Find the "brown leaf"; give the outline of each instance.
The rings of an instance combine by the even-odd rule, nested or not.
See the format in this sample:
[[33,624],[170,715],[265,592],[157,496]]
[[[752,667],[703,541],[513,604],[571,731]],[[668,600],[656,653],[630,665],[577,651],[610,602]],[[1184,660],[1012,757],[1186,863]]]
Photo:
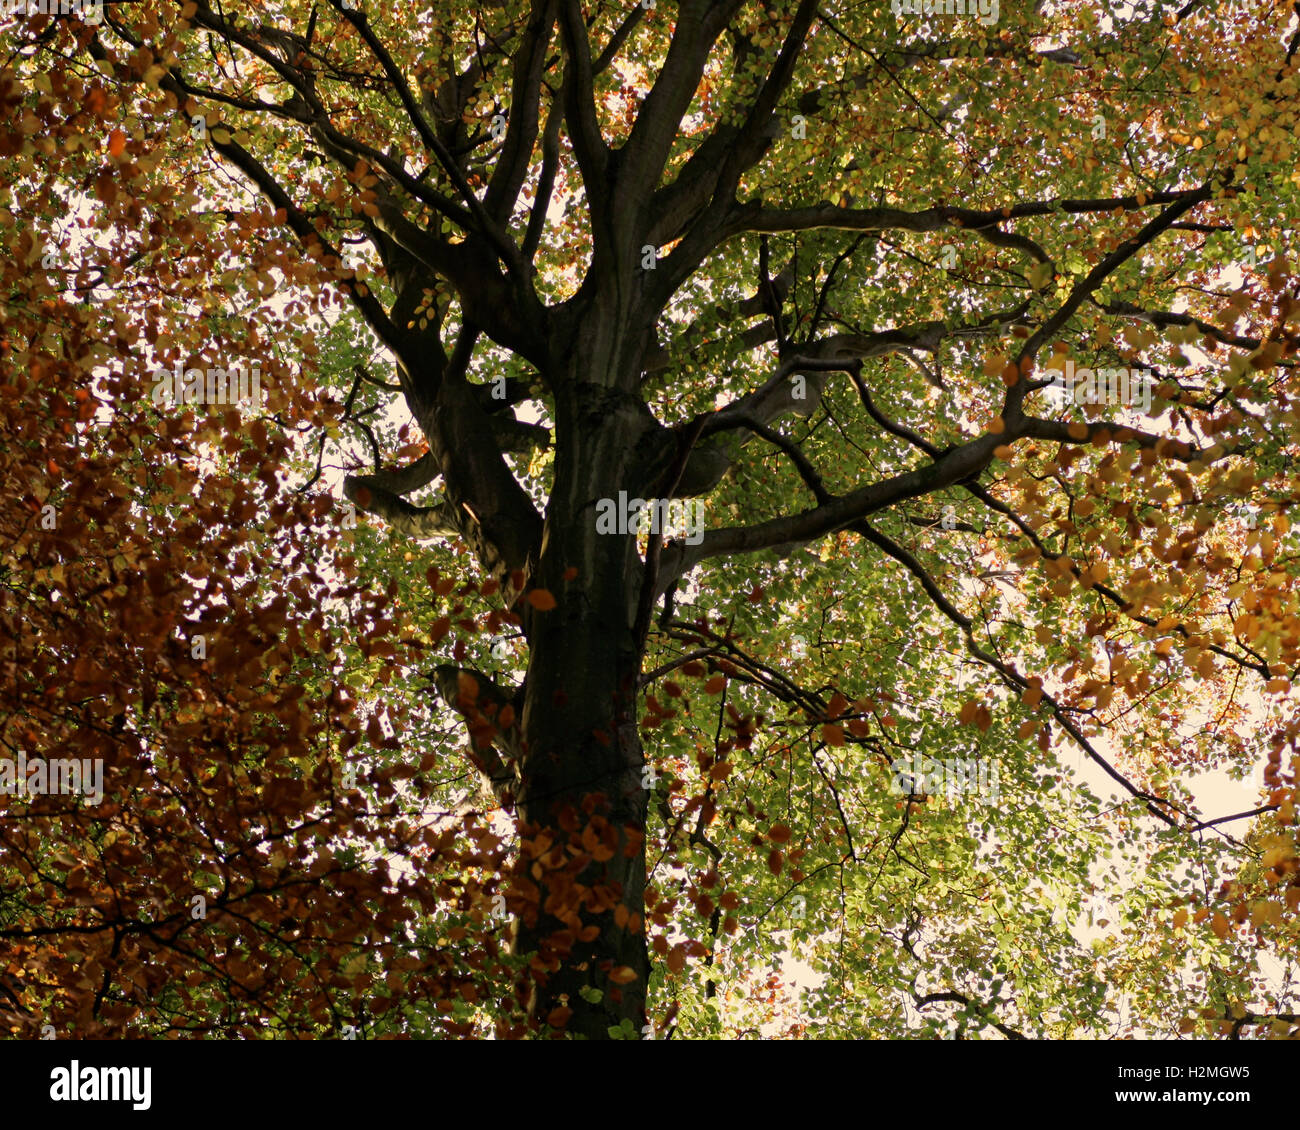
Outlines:
[[527,594],[526,598],[531,606],[538,611],[550,611],[557,607],[557,602],[554,596],[546,589],[533,589]]

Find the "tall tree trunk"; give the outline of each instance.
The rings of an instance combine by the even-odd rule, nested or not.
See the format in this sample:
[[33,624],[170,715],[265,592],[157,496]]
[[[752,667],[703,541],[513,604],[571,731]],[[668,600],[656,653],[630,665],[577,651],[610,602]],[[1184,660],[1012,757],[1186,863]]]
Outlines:
[[533,617],[527,687],[522,722],[525,740],[519,810],[524,824],[520,866],[538,901],[520,923],[516,949],[536,953],[529,1013],[536,1021],[565,1020],[568,1031],[589,1038],[607,1038],[611,1027],[642,1035],[649,965],[644,924],[645,838],[648,795],[636,717],[636,695],[641,656],[633,625],[642,574],[634,533],[597,532],[597,501],[636,484],[638,440],[645,435],[645,422],[615,390],[574,379],[558,409],[556,480],[535,575],[535,586],[551,591],[559,606]]

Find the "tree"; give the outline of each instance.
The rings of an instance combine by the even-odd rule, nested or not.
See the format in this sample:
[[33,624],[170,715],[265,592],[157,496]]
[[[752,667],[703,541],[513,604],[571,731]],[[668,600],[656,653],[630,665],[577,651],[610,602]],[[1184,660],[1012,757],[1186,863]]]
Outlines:
[[[13,1031],[402,1035],[564,1032],[590,1038],[751,1031],[914,1034],[1295,1033],[1286,969],[1296,960],[1296,589],[1294,444],[1296,32],[1285,4],[1141,3],[1106,17],[1087,4],[875,6],[798,2],[284,3],[272,11],[149,0],[69,17],[19,16],[5,32],[6,355],[5,732],[13,756],[101,756],[112,780],[107,808],[49,797],[8,800],[0,926]],[[1205,813],[1187,783],[1199,771],[1267,762],[1262,792],[1242,810]],[[821,979],[790,1013],[778,967],[804,957]],[[267,395],[236,406],[221,380],[256,361]]]

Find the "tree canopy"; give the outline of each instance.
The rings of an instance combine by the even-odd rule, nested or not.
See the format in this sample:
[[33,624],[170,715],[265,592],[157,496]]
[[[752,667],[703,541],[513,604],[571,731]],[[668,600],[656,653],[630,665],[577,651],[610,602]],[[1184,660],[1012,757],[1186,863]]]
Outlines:
[[967,1038],[1296,1037],[1300,623],[1297,350],[1297,9],[1283,0],[874,4],[808,0],[139,2],[47,14],[20,7],[0,23],[0,271],[0,1027],[12,1036],[297,1038],[858,1036]]

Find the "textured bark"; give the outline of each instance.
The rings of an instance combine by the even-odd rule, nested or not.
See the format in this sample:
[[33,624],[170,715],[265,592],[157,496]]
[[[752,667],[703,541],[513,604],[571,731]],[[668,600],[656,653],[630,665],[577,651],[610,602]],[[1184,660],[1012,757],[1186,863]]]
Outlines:
[[529,1014],[541,1021],[568,1007],[568,1031],[589,1038],[604,1038],[626,1019],[638,1036],[645,1022],[645,997],[649,966],[644,929],[645,839],[648,794],[643,782],[643,753],[636,726],[636,690],[642,655],[632,628],[643,575],[633,536],[596,532],[596,502],[623,488],[637,488],[646,472],[642,440],[647,434],[645,415],[618,386],[636,382],[636,365],[628,367],[620,380],[611,375],[626,344],[592,318],[571,339],[571,348],[554,361],[565,377],[558,381],[556,478],[533,583],[556,596],[558,608],[533,617],[522,724],[524,736],[520,812],[523,823],[521,871],[536,899],[519,927],[517,950],[536,952]]

